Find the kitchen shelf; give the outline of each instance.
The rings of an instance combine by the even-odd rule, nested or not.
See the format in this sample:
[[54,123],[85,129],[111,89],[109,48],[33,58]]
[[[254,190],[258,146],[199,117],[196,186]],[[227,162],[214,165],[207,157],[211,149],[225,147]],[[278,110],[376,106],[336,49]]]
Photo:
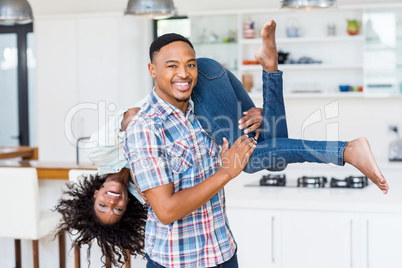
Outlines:
[[193,42],[192,44],[195,46],[200,46],[217,45],[236,45],[239,43],[235,42]]
[[[319,88],[323,93],[297,93],[285,94],[289,98],[301,98],[305,97],[312,98],[370,98],[373,92],[368,91],[364,93],[337,93],[338,86],[344,84],[355,86],[362,86],[367,89],[365,81],[368,68],[366,61],[375,51],[398,53],[392,48],[387,48],[371,39],[364,30],[357,35],[347,35],[347,20],[352,18],[365,23],[364,15],[373,10],[386,8],[381,5],[341,5],[336,9],[311,11],[301,10],[297,12],[281,9],[255,9],[233,10],[194,13],[192,19],[199,29],[200,21],[207,32],[213,32],[220,36],[226,36],[229,31],[237,33],[236,42],[232,43],[216,42],[195,42],[205,56],[215,58],[232,68],[236,65],[237,69],[234,73],[241,81],[244,74],[252,75],[254,88],[260,87],[262,66],[258,65],[243,65],[244,60],[254,60],[254,54],[257,48],[263,44],[259,32],[268,15],[278,21],[276,40],[278,50],[289,52],[289,59],[297,60],[306,57],[323,62],[322,63],[300,64],[280,64],[278,68],[284,72],[284,78],[283,85],[285,90],[296,88],[314,89]],[[299,23],[300,37],[289,38],[286,34],[287,21],[295,20]],[[250,39],[244,38],[243,31],[244,22],[253,21],[256,32],[255,38]],[[327,36],[329,24],[334,24],[336,29],[336,36]],[[388,4],[389,8],[400,8],[402,5]],[[202,36],[202,29],[194,33],[194,37]],[[386,93],[381,96],[373,96],[374,98],[393,97]],[[398,40],[402,38],[402,33],[397,35]]]
[[[317,70],[348,69],[361,69],[362,67],[361,65],[351,64],[352,65],[340,64],[279,64],[279,69],[283,71],[288,70]],[[261,71],[261,68],[262,69],[260,65],[241,65],[241,67],[240,67],[242,71]]]
[[[308,92],[304,93],[284,93],[284,98],[287,99],[301,99],[305,98],[309,99],[314,98],[335,98],[339,99],[348,98],[362,98],[365,96],[363,92],[339,92],[329,93],[319,92],[315,93]],[[250,92],[250,97],[254,99],[262,99],[262,93],[260,92]]]
[[[364,92],[332,92],[334,93],[319,92],[315,93],[308,92],[304,93],[284,93],[284,99],[310,99],[314,98],[321,99],[327,98],[346,99],[360,99],[364,98],[368,99],[383,98],[402,98],[402,94],[368,94]],[[250,97],[255,100],[262,100],[262,92],[250,92]]]
[[[277,38],[276,40],[277,44],[288,44],[309,43],[316,43],[323,42],[321,43],[330,42],[344,42],[346,41],[361,42],[365,41],[362,35],[357,35],[355,36],[341,36],[319,37],[308,37],[286,38]],[[260,38],[256,38],[254,39],[240,39],[238,43],[246,45],[249,44],[261,44],[261,40]]]

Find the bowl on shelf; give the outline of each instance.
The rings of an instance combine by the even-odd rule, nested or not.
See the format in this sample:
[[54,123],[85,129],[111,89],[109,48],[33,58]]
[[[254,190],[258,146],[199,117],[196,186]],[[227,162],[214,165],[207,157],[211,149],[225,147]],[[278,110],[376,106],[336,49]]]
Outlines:
[[286,61],[290,53],[279,50],[278,53],[278,64],[284,64]]
[[339,89],[341,92],[345,92],[350,91],[350,88],[352,88],[348,85],[339,85]]

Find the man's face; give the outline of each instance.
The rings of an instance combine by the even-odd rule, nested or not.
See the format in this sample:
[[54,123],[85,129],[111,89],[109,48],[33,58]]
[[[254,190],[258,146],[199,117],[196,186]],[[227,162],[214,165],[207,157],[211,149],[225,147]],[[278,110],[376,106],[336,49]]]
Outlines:
[[150,74],[154,79],[155,85],[155,92],[164,100],[185,112],[187,108],[189,99],[197,81],[197,70],[195,52],[186,42],[176,41],[165,46],[153,57],[153,62],[148,65],[148,67]]

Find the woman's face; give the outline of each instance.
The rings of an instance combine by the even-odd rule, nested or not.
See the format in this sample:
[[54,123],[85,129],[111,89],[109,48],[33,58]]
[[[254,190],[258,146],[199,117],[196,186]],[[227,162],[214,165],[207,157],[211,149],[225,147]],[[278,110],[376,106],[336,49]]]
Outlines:
[[109,179],[110,175],[98,191],[97,189],[94,193],[95,202],[94,203],[94,207],[95,213],[100,221],[104,224],[110,225],[115,223],[119,221],[125,213],[129,199],[127,189],[127,185],[117,180]]

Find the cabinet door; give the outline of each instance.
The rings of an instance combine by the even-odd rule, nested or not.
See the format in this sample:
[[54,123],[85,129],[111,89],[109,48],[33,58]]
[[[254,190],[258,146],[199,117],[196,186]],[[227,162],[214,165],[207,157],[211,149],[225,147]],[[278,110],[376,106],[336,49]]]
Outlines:
[[328,268],[359,267],[359,233],[357,229],[359,220],[356,216],[347,213],[294,211],[295,212],[281,212],[282,222],[281,228],[282,232],[282,268],[292,268],[296,267],[301,268]]
[[398,268],[402,267],[402,215],[380,214],[370,214],[365,216],[362,222],[362,267],[373,268],[381,268],[385,267],[390,268]]
[[237,254],[238,254],[239,267],[280,267],[279,256],[279,246],[280,237],[279,222],[280,218],[278,213],[262,209],[234,208],[228,208],[227,211],[230,226],[238,246]]

